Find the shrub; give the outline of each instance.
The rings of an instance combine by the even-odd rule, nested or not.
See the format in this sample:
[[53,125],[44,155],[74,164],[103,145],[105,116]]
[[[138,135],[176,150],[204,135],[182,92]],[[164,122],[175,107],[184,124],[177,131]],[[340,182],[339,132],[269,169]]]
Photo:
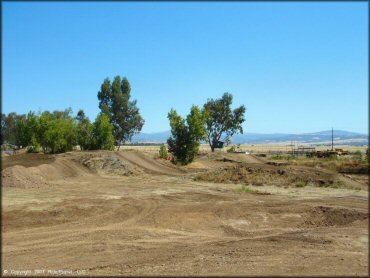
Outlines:
[[235,146],[230,147],[227,151],[229,153],[234,153],[235,151]]
[[271,195],[271,193],[265,191],[261,191],[253,189],[243,185],[242,187],[236,190],[237,192],[246,193],[261,195]]
[[162,159],[167,159],[167,154],[168,156],[166,145],[164,144],[163,143],[160,147],[159,154]]
[[300,181],[296,183],[295,186],[296,187],[301,188],[306,186],[306,183],[302,181]]
[[190,113],[185,120],[174,110],[172,108],[168,115],[168,119],[170,120],[171,132],[171,137],[167,141],[169,147],[169,151],[173,154],[174,158],[172,161],[176,164],[178,160],[184,165],[192,162],[198,153],[200,142],[205,136],[204,117],[200,110],[197,106],[192,106]]

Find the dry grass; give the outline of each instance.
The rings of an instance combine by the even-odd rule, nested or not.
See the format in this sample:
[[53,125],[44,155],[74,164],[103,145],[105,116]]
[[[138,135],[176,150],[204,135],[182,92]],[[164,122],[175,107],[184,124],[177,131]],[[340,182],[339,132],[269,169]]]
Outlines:
[[369,174],[369,164],[367,160],[354,156],[345,157],[319,158],[298,157],[288,156],[282,156],[278,155],[276,156],[272,156],[268,158],[272,160],[276,160],[287,163],[290,165],[306,166],[311,167],[327,169],[333,171],[340,173],[355,174]]
[[259,195],[271,195],[271,193],[264,191],[262,191],[250,188],[250,187],[243,185],[235,191],[242,193],[247,193]]
[[290,169],[283,167],[270,167],[248,166],[244,164],[239,164],[234,166],[224,167],[217,169],[210,170],[197,174],[194,179],[197,181],[204,181],[216,183],[229,183],[249,185],[259,186],[268,185],[294,187],[316,186],[321,187],[332,187],[339,188],[345,186],[338,180],[336,174],[324,172],[316,169]]
[[[253,153],[266,153],[283,152],[287,152],[291,151],[291,147],[284,144],[242,144],[238,150],[243,151],[247,151]],[[157,153],[159,152],[160,144],[157,146],[141,146],[125,145],[120,147],[121,150],[138,150],[146,152]],[[368,147],[364,146],[335,145],[335,147],[350,151],[351,152],[359,151],[364,154]],[[208,144],[201,144],[199,150],[199,151],[203,153],[212,152]],[[316,150],[320,151],[327,150],[329,146],[316,146]],[[226,147],[221,150],[216,150],[216,152],[225,152],[230,147]]]

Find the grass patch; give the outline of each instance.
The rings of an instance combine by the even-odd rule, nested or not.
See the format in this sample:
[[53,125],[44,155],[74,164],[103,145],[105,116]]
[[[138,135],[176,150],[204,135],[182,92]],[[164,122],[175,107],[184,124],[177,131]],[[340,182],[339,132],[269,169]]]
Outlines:
[[247,186],[244,185],[242,186],[235,191],[242,193],[247,193],[259,195],[270,195],[272,194],[265,191],[264,192],[254,189],[250,188]]
[[304,187],[308,184],[304,183],[306,182],[300,181],[296,183],[295,186],[295,187],[300,188]]
[[317,167],[334,171],[339,173],[358,174],[369,174],[369,163],[366,158],[362,157],[358,155],[354,155],[342,157],[328,157],[324,158],[310,157],[299,156],[295,157],[290,155],[275,155],[271,156],[271,160],[276,160],[281,162],[285,162],[291,165],[304,166],[313,167]]
[[296,157],[291,155],[274,155],[269,159],[274,160],[286,160],[288,161],[296,159]]

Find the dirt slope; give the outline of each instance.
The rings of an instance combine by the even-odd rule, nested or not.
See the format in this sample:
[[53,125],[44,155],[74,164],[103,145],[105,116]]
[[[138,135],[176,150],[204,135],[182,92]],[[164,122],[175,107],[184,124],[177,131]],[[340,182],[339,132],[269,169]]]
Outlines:
[[173,176],[184,174],[184,171],[179,170],[174,167],[165,166],[165,165],[159,163],[152,158],[142,153],[135,151],[119,151],[121,152],[117,152],[117,154],[125,159],[130,162],[144,169],[148,172],[157,174],[161,174]]

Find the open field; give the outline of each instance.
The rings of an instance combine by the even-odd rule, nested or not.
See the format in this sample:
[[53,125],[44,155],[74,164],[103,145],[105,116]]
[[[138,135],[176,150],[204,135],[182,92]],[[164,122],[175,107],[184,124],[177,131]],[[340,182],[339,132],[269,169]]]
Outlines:
[[[285,144],[244,144],[240,145],[240,151],[247,151],[253,153],[263,153],[284,152],[291,152],[291,146],[287,146],[292,143],[290,141]],[[129,145],[125,145],[120,147],[121,150],[138,150],[147,152],[158,153],[159,147],[157,146],[141,146]],[[353,152],[360,151],[364,154],[369,146],[362,146],[340,145],[336,145],[333,147],[339,148]],[[210,152],[210,148],[208,144],[202,144],[200,147],[200,152]],[[323,151],[331,148],[331,146],[313,146],[319,151]],[[221,152],[225,152],[230,147],[226,147],[222,150],[215,150]]]
[[243,154],[218,153],[212,154],[204,150],[195,162],[187,166],[176,166],[167,161],[155,158],[159,147],[132,147],[131,152],[125,147],[118,152],[101,151],[77,152],[54,155],[32,154],[23,153],[2,158],[2,264],[4,270],[61,270],[72,271],[72,275],[84,274],[91,275],[359,275],[366,276],[368,272],[368,179],[366,175],[352,174],[342,174],[328,168],[309,165],[282,163],[270,163],[269,159]]

